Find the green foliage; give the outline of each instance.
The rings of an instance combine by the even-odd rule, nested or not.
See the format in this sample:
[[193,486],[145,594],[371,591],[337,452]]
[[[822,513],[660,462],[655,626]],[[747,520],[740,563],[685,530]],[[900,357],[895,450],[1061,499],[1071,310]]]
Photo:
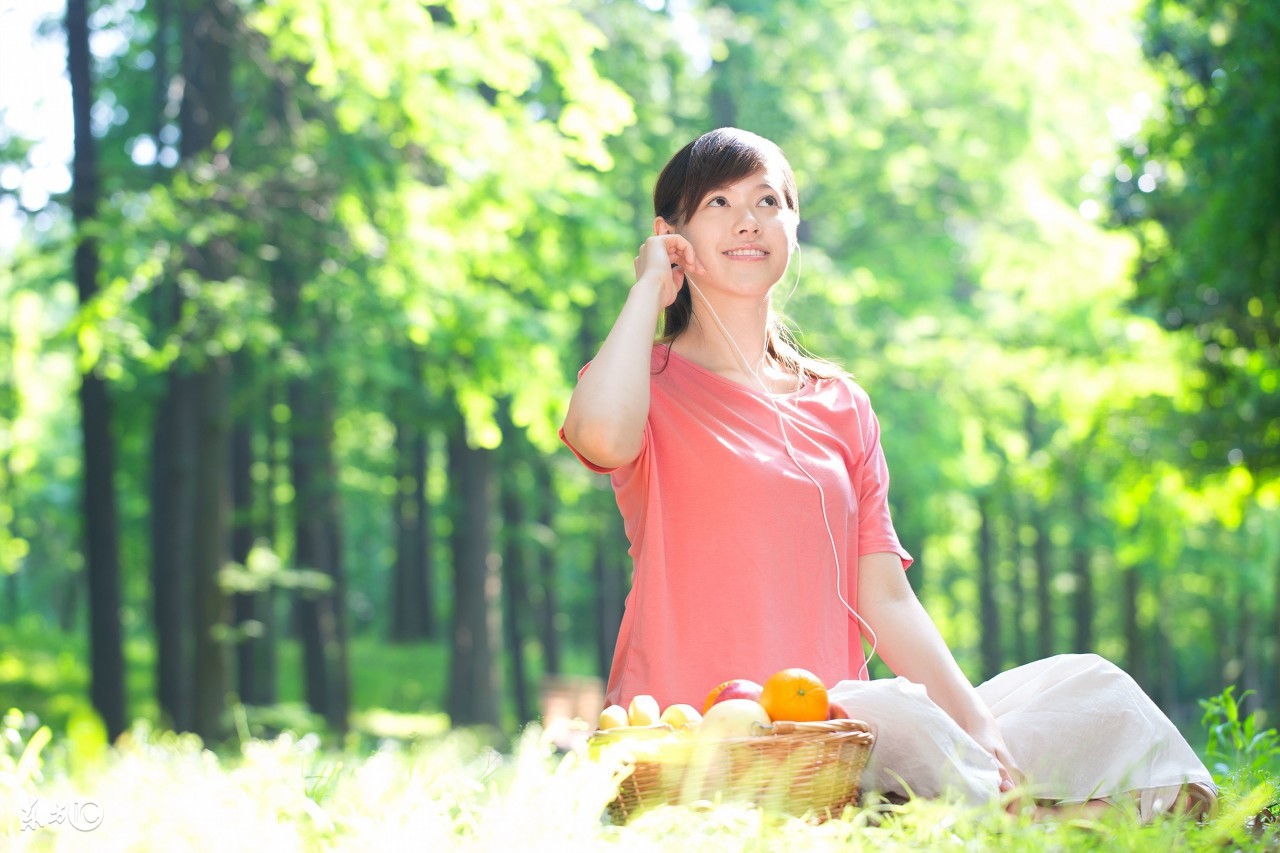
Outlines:
[[1280,333],[1280,310],[1275,283],[1280,277],[1280,205],[1272,188],[1280,182],[1280,158],[1276,157],[1275,140],[1280,130],[1280,114],[1270,107],[1280,95],[1280,64],[1273,49],[1280,32],[1280,12],[1274,3],[1168,1],[1148,3],[1144,16],[1144,47],[1162,81],[1164,93],[1140,131],[1125,141],[1125,158],[1116,171],[1111,193],[1117,220],[1141,240],[1143,251],[1137,274],[1139,303],[1169,328],[1184,331],[1200,351],[1192,395],[1200,414],[1200,440],[1188,448],[1195,463],[1214,469],[1243,464],[1256,471],[1274,471],[1280,464],[1280,410],[1276,406],[1280,369],[1276,356]]
[[1205,711],[1202,723],[1209,732],[1206,753],[1210,769],[1217,779],[1224,782],[1229,778],[1236,785],[1250,788],[1274,780],[1280,768],[1280,735],[1275,728],[1262,729],[1256,711],[1242,716],[1241,703],[1251,695],[1253,691],[1245,691],[1237,701],[1233,685],[1228,687],[1218,696],[1200,702]]
[[81,655],[81,645],[72,637],[61,636],[41,618],[27,618],[11,625],[0,625],[0,679],[6,704],[36,711],[40,718],[60,731],[64,731],[68,721],[85,713],[92,713],[87,697],[88,687],[88,672]]

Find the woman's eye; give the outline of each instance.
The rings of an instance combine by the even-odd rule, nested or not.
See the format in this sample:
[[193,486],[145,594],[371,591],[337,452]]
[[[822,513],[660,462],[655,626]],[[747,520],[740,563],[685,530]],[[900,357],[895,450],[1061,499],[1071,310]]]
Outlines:
[[780,206],[779,200],[774,196],[770,195],[763,198],[760,203],[761,205],[777,207]]
[[723,197],[713,197],[708,202],[708,206],[719,207],[727,206],[727,200]]

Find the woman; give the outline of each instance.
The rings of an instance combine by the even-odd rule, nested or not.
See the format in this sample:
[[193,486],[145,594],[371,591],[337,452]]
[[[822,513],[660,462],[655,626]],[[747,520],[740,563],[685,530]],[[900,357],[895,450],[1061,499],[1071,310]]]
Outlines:
[[[846,707],[878,730],[868,788],[930,795],[950,787],[978,800],[1013,789],[1020,762],[992,708],[1001,696],[982,696],[965,677],[904,576],[911,559],[894,532],[887,503],[888,477],[877,421],[865,392],[835,366],[802,354],[793,346],[770,301],[795,249],[800,204],[792,171],[778,146],[745,130],[721,129],[703,135],[673,156],[656,183],[654,232],[635,259],[636,282],[595,359],[580,374],[560,436],[589,469],[610,475],[631,544],[634,578],[615,652],[606,699],[624,705],[637,694],[651,694],[664,706],[680,701],[700,705],[709,688],[731,677],[762,681],[779,669],[799,665],[819,675]],[[1159,739],[1177,739],[1173,771],[1133,776],[1126,767],[1115,790],[1032,789],[1042,796],[1073,802],[1159,785],[1167,802],[1184,782],[1211,784],[1210,777],[1167,720],[1129,679],[1122,698],[1138,694],[1157,721]],[[898,678],[868,683],[864,638]],[[1076,669],[1106,664],[1090,656],[1076,661]],[[1015,676],[1006,692],[1018,695],[1026,680]],[[1036,740],[1027,741],[1018,727],[1019,744],[1035,753]],[[1156,797],[1147,811],[1170,806]],[[1026,701],[1010,705],[1025,718]]]

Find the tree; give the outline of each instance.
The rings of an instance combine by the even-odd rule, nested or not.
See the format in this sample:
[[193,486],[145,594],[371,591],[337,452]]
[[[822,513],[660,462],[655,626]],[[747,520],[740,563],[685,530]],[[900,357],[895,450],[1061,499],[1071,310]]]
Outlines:
[[[392,503],[392,514],[396,537],[395,559],[391,573],[389,638],[394,642],[434,639],[438,633],[434,590],[433,519],[427,493],[429,435],[428,414],[418,384],[410,380],[424,376],[421,351],[410,343],[405,349],[407,363],[404,367],[404,383],[392,395],[390,407],[395,433],[395,476],[397,487]],[[393,353],[400,354],[400,348],[391,348]]]
[[[189,371],[179,381],[186,386],[181,400],[190,408],[194,437],[192,446],[191,549],[192,593],[193,661],[192,730],[202,738],[216,742],[226,730],[225,712],[230,673],[225,631],[230,617],[228,597],[218,578],[230,557],[230,358],[216,348],[187,353],[189,361],[178,369]],[[238,27],[238,13],[230,0],[190,0],[181,10],[183,93],[180,152],[184,161],[193,165],[206,158],[214,170],[227,171],[231,161],[223,137],[229,131],[233,117],[233,39]],[[215,287],[229,276],[230,241],[225,234],[214,234],[206,241],[187,244],[185,266],[206,287]]]
[[500,609],[501,581],[497,554],[493,551],[492,526],[496,503],[492,450],[472,446],[466,432],[465,420],[458,416],[448,438],[450,490],[454,498],[453,571],[453,616],[447,710],[454,725],[501,725],[499,652],[501,648]]
[[[79,393],[81,413],[85,478],[82,487],[85,550],[89,589],[91,699],[112,740],[126,728],[123,647],[120,613],[122,603],[118,542],[114,447],[110,399],[106,383],[91,362],[82,373]],[[97,241],[93,234],[99,201],[96,145],[90,120],[94,102],[91,66],[87,0],[68,0],[66,15],[69,72],[72,84],[75,140],[72,212],[77,230],[75,254],[75,274],[81,306],[90,306],[98,293],[99,263]]]
[[1140,131],[1126,141],[1110,192],[1115,219],[1142,242],[1142,256],[1136,272],[1139,306],[1172,330],[1182,330],[1200,349],[1195,392],[1199,426],[1186,448],[1193,461],[1206,470],[1242,464],[1259,473],[1280,470],[1280,283],[1280,200],[1272,189],[1280,183],[1280,156],[1274,141],[1280,133],[1280,113],[1264,107],[1280,98],[1280,63],[1274,47],[1280,35],[1280,11],[1275,4],[1217,0],[1152,0],[1144,11],[1144,49],[1165,83],[1164,100]]

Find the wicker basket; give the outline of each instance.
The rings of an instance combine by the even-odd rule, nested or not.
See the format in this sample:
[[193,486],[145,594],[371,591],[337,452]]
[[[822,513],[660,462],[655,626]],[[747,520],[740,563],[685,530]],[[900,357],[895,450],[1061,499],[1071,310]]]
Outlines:
[[676,733],[662,725],[639,732],[633,729],[599,731],[591,738],[591,752],[603,760],[617,761],[623,773],[617,796],[607,807],[614,823],[622,824],[639,812],[660,804],[687,804],[699,801],[739,801],[798,815],[809,814],[821,821],[839,815],[846,805],[857,803],[861,776],[873,744],[873,737],[866,723],[852,719],[804,723],[778,722],[759,736],[715,740]]

